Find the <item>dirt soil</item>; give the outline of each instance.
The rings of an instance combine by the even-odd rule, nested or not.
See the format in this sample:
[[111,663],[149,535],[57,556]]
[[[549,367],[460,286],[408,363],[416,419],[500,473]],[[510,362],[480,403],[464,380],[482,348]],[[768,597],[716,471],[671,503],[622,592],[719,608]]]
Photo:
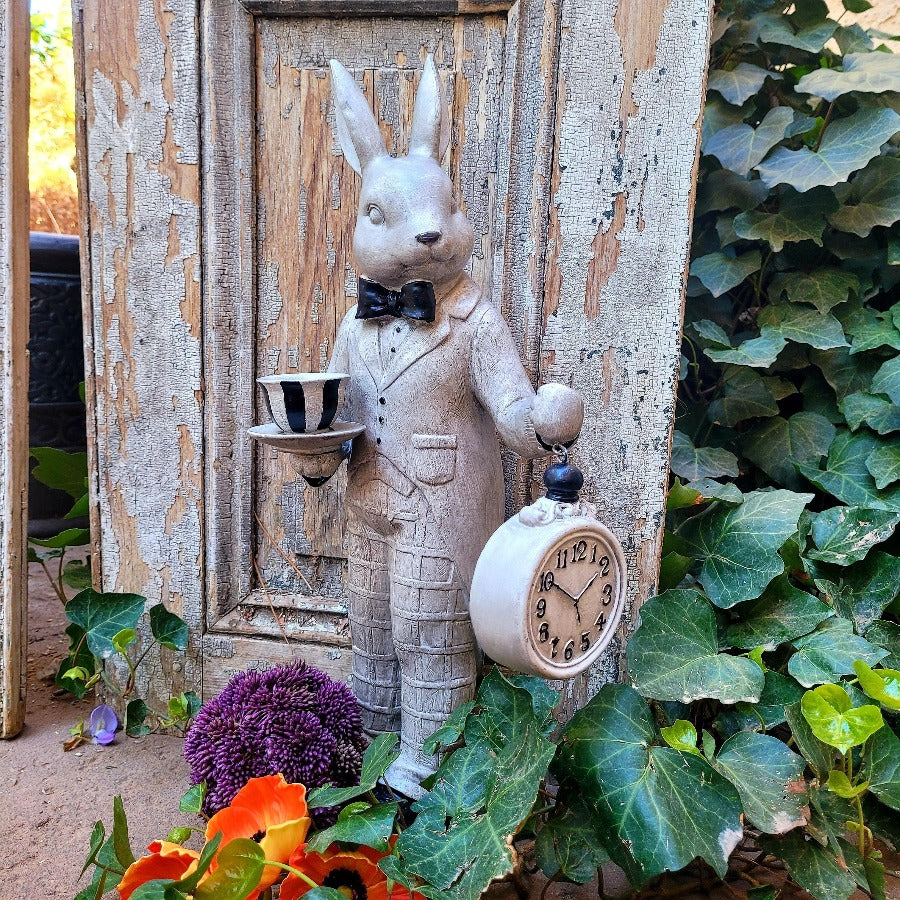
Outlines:
[[60,604],[39,567],[31,565],[29,605],[28,698],[26,726],[19,738],[0,743],[0,801],[3,807],[4,852],[0,857],[0,900],[70,899],[88,882],[77,880],[88,851],[90,833],[96,819],[111,825],[113,796],[121,794],[131,825],[131,842],[136,854],[153,839],[164,837],[175,824],[197,824],[178,812],[178,801],[188,784],[188,768],[182,757],[182,740],[154,734],[137,740],[118,735],[114,744],[104,747],[88,743],[69,753],[62,749],[70,728],[88,717],[95,702],[57,695],[51,679],[67,648],[66,621]]

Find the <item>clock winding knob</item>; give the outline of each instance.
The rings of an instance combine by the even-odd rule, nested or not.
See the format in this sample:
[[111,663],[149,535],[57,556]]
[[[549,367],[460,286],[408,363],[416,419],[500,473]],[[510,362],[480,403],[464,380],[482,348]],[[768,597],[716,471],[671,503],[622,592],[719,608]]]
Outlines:
[[569,464],[567,456],[548,467],[543,478],[546,489],[546,495],[550,500],[568,503],[577,503],[579,499],[579,492],[585,482],[582,472],[576,467]]

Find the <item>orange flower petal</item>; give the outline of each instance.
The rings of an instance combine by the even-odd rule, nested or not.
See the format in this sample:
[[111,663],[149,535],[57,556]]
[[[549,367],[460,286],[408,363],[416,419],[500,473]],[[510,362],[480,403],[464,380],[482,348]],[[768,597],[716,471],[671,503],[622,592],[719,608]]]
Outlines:
[[236,838],[252,838],[260,832],[266,832],[265,823],[261,810],[256,810],[245,807],[238,807],[230,806],[221,810],[209,819],[206,829],[206,841],[211,840],[217,833],[222,832],[221,847]]
[[143,857],[131,865],[126,871],[118,887],[121,900],[127,900],[136,889],[147,882],[157,879],[181,879],[196,869],[199,853],[169,842],[155,841],[147,848],[152,851],[151,855]]
[[233,807],[243,807],[259,811],[266,826],[308,817],[309,813],[306,801],[306,788],[301,784],[287,783],[281,774],[250,779],[228,806]]

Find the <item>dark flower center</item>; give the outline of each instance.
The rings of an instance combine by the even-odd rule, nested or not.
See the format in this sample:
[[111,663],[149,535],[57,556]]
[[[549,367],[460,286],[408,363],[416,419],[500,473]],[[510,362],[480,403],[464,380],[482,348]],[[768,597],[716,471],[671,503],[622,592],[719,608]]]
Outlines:
[[369,894],[360,874],[354,870],[343,868],[332,869],[323,880],[323,886],[339,890],[353,900],[366,900]]
[[263,829],[255,833],[250,839],[257,843],[260,843],[266,833]]

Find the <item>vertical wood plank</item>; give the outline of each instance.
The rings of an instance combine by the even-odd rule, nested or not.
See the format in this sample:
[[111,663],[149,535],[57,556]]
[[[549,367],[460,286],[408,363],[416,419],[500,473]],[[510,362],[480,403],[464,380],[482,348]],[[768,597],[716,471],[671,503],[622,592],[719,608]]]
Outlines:
[[203,396],[200,287],[199,52],[196,0],[76,0],[76,18],[83,30],[83,122],[78,149],[83,158],[90,261],[91,318],[88,327],[95,383],[96,499],[99,510],[102,589],[137,592],[183,616],[191,630],[191,646],[184,656],[156,650],[146,659],[139,691],[156,706],[174,692],[200,688],[200,644],[203,572],[202,529]]
[[0,518],[0,631],[3,640],[0,655],[0,739],[17,736],[24,724],[25,705],[27,628],[27,558],[28,366],[27,349],[29,319],[28,168],[29,68],[30,35],[27,0],[7,0],[0,11],[0,395],[0,487],[3,491]]
[[661,543],[695,178],[711,19],[710,0],[564,0],[562,10],[555,166],[547,252],[542,369],[543,379],[569,383],[585,396],[587,415],[574,459],[586,474],[586,496],[597,503],[599,514],[621,540],[629,562],[628,605],[617,645],[591,673],[567,686],[568,704],[580,704],[605,681],[624,677],[624,638],[636,626],[634,613],[655,588]]

